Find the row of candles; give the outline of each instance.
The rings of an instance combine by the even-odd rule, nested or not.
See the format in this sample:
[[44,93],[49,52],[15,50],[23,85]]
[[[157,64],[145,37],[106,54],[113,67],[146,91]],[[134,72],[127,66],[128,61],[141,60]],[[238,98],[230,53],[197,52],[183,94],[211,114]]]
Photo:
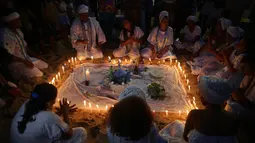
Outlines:
[[[184,80],[184,82],[187,86],[189,92],[191,91],[191,87],[189,83],[190,83],[188,78],[185,72],[185,70],[183,70],[179,61],[170,59],[170,66],[176,66],[179,71],[180,75],[182,75]],[[64,75],[66,71],[67,70],[73,66],[77,65],[82,64],[81,60],[75,57],[72,57],[72,58],[68,60],[68,62],[64,64],[61,68],[62,72],[62,75]],[[86,109],[92,110],[91,111],[95,109],[101,111],[99,110],[104,108],[100,108],[99,109],[99,105],[95,105],[96,109],[92,107],[92,103],[87,103],[84,99],[83,104]],[[54,85],[56,85],[56,81],[60,81],[62,79],[61,74],[61,72],[58,72],[54,78],[52,79],[50,83]],[[123,64],[120,58],[119,60],[113,59],[113,61],[109,55],[108,60],[108,62],[112,64]],[[191,109],[198,109],[198,107],[196,105],[195,97],[193,97],[193,101],[189,100],[188,101],[191,106]],[[85,73],[86,75],[86,80],[90,80],[90,72],[88,68]],[[190,110],[189,109],[184,112],[183,112],[180,110],[179,109],[178,115],[180,116],[184,113],[188,114]],[[125,64],[131,64],[135,62],[131,59],[129,60],[125,59]],[[105,105],[104,109],[107,111],[109,107],[108,105]],[[149,58],[148,64],[152,64],[153,61]],[[165,113],[167,117],[168,115],[168,110],[165,110]],[[92,55],[91,59],[92,63],[94,59]],[[161,62],[164,64],[167,62],[164,60]],[[158,60],[158,64],[162,63],[160,62],[162,61]],[[114,107],[114,105],[109,106],[112,107]],[[155,110],[152,111],[155,113]]]

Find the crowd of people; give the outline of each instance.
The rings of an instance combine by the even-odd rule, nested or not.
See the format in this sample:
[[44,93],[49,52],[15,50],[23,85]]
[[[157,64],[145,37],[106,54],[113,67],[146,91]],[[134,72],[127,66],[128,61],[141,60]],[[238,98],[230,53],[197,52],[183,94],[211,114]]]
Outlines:
[[[10,106],[14,97],[21,93],[16,85],[21,80],[33,84],[33,79],[44,76],[44,71],[50,64],[47,59],[41,56],[41,50],[48,46],[50,50],[54,50],[55,42],[59,40],[62,44],[69,43],[75,49],[78,59],[83,60],[90,58],[101,59],[108,56],[104,55],[102,49],[112,36],[117,18],[121,19],[122,25],[119,35],[119,46],[113,50],[112,55],[117,58],[127,57],[142,64],[144,59],[169,59],[184,58],[191,70],[193,75],[197,76],[199,95],[205,108],[192,110],[188,115],[185,125],[181,122],[174,122],[160,132],[170,132],[176,130],[172,125],[180,130],[182,135],[175,133],[170,136],[180,138],[179,142],[202,143],[206,142],[213,143],[219,142],[230,143],[250,143],[254,142],[253,135],[255,131],[254,121],[255,117],[255,77],[253,41],[254,27],[252,21],[255,15],[252,1],[247,8],[241,3],[239,9],[231,7],[228,0],[225,5],[219,0],[194,1],[182,0],[154,0],[132,1],[126,0],[118,1],[110,0],[92,1],[81,1],[47,0],[33,3],[33,7],[14,1],[9,1],[3,5],[0,40],[1,44],[0,69],[1,92],[0,101],[0,109]],[[31,94],[30,99],[23,104],[13,119],[11,129],[11,139],[12,143],[29,142],[57,142],[82,143],[87,141],[87,131],[83,127],[73,128],[68,114],[76,111],[75,105],[68,104],[66,98],[60,101],[58,115],[54,113],[52,109],[57,97],[57,88],[49,83],[37,84]],[[127,88],[119,97],[119,102],[109,110],[106,121],[108,139],[110,143],[119,142],[164,143],[171,139],[160,134],[156,125],[153,121],[152,111],[146,102],[145,94],[141,89],[132,86]],[[249,24],[240,13],[247,13],[246,9],[250,9]],[[234,5],[239,3],[235,1]]]

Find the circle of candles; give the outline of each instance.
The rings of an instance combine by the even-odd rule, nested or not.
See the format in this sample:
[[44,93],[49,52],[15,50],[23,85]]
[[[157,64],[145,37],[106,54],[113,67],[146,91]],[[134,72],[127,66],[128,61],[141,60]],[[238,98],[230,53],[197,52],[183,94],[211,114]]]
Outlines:
[[65,69],[63,65],[62,68],[62,72],[65,73]]

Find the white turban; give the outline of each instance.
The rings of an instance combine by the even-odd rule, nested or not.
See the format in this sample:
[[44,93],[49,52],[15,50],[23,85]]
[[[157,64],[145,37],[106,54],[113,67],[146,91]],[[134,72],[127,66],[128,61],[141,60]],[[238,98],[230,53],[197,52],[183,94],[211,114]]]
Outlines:
[[78,9],[78,13],[80,14],[84,13],[88,13],[89,9],[88,6],[84,5],[80,5]]
[[131,86],[127,88],[120,94],[119,99],[119,101],[131,96],[136,96],[141,98],[146,101],[145,93],[139,88],[135,86]]
[[230,26],[232,27],[228,27],[227,31],[229,35],[230,35],[234,38],[239,38],[244,36],[244,30],[239,27],[234,27]]
[[192,16],[192,15],[188,17],[186,21],[186,22],[191,21],[195,22],[196,24],[197,20],[197,17],[196,16]]
[[19,18],[20,17],[19,13],[15,12],[11,13],[9,15],[5,16],[3,16],[3,20],[4,22],[8,22]]
[[208,103],[215,104],[222,104],[230,97],[233,90],[230,85],[229,85],[227,81],[214,77],[205,76],[201,76],[200,79],[198,86],[200,90],[200,96],[202,96]]
[[160,11],[159,18],[159,22],[161,22],[164,17],[168,17],[167,18],[169,17],[169,13],[166,11],[162,11],[161,13]]
[[221,23],[222,30],[225,30],[223,31],[228,30],[226,29],[232,25],[232,24],[231,20],[227,19],[223,17],[219,19]]

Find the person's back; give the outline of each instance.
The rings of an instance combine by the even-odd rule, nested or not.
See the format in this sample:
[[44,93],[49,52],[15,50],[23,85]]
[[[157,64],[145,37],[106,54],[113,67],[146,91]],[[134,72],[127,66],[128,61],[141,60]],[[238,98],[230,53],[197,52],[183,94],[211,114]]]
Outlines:
[[192,112],[192,116],[194,116],[194,128],[201,133],[208,136],[234,136],[237,131],[238,126],[236,125],[238,124],[237,119],[234,115],[225,111],[220,109],[218,110],[208,109],[204,109],[206,110],[193,110]]
[[[18,112],[15,116],[12,122],[11,129],[11,142],[14,143],[50,143],[54,140],[54,136],[58,136],[56,135],[60,133],[59,131],[58,133],[56,121],[59,120],[61,120],[57,115],[52,112],[48,111],[42,111],[34,115],[35,121],[27,123],[26,128],[23,134],[19,133],[18,126],[18,121],[19,123],[22,119],[22,115],[24,114],[25,108],[27,102],[25,103],[24,103]],[[61,124],[61,123],[62,122],[58,123]]]

